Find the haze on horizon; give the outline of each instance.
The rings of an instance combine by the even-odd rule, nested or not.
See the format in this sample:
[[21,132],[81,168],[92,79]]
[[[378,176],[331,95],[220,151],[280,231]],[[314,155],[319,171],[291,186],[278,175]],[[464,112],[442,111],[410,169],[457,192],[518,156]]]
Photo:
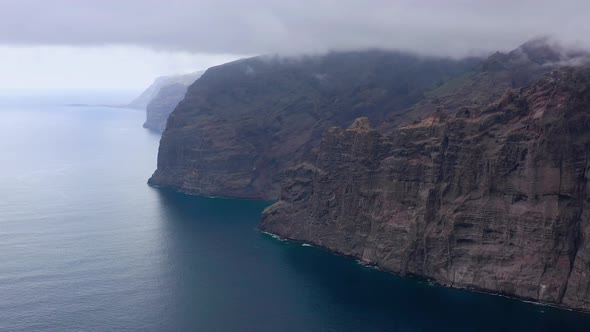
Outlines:
[[137,89],[144,87],[156,76],[191,72],[249,55],[274,53],[297,54],[368,48],[400,49],[419,53],[457,57],[509,50],[534,37],[547,35],[575,47],[590,48],[590,24],[587,18],[590,2],[579,0],[549,1],[545,0],[493,1],[450,0],[446,1],[377,0],[367,1],[345,0],[289,0],[283,1],[261,0],[171,0],[167,1],[153,0],[104,1],[90,0],[0,0],[0,89],[21,88],[119,88]]

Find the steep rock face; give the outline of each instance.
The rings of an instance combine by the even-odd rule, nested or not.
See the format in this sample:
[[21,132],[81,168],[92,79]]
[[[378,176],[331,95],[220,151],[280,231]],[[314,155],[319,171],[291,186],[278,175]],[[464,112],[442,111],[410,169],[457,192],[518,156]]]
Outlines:
[[162,87],[156,95],[146,107],[146,120],[142,127],[150,129],[159,132],[163,132],[166,126],[167,120],[170,114],[178,104],[184,97],[186,93],[187,87],[185,84],[177,83]]
[[348,129],[331,128],[324,135],[319,149],[310,161],[290,168],[284,176],[280,200],[265,210],[260,229],[288,238],[315,244],[343,254],[350,255],[389,271],[426,277],[451,287],[480,289],[586,311],[590,311],[590,214],[589,210],[590,106],[590,70],[568,68],[553,72],[528,88],[510,90],[497,102],[487,107],[460,109],[453,113],[439,111],[411,124],[380,131],[369,128],[368,119],[360,119]]
[[181,75],[176,75],[164,76],[156,78],[153,83],[136,98],[124,107],[146,109],[146,120],[142,127],[162,133],[165,128],[167,119],[169,115],[184,97],[187,87],[200,77],[204,71],[197,71],[197,72]]
[[377,122],[383,120],[388,113],[394,113],[409,107],[422,98],[425,91],[472,68],[475,60],[455,60],[417,56],[393,52],[377,51],[333,53],[323,56],[313,56],[294,59],[259,57],[239,61],[212,68],[190,87],[184,99],[171,115],[160,145],[157,170],[149,181],[153,185],[172,187],[188,193],[227,197],[277,199],[280,189],[280,179],[284,170],[309,157],[320,139],[323,131],[330,126],[347,124],[357,117],[367,115]]

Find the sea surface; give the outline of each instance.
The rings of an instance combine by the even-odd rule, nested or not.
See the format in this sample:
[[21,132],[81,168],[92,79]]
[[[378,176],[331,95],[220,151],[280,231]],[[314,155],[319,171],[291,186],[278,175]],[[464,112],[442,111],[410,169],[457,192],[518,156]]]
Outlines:
[[202,198],[150,187],[145,183],[155,168],[159,136],[142,128],[144,113],[137,110],[101,107],[64,107],[69,103],[122,103],[134,97],[123,93],[78,91],[67,96],[62,90],[44,94],[0,92],[0,331],[388,331],[520,331],[590,331],[590,316],[492,295],[442,288],[417,279],[399,277],[360,265],[353,260],[331,254],[321,249],[278,240],[256,230],[258,219],[267,202]]

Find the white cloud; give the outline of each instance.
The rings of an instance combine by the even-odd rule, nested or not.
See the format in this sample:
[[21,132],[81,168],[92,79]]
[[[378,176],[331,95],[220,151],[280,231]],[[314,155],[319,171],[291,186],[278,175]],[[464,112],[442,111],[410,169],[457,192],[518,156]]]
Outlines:
[[368,48],[400,49],[429,54],[459,56],[512,49],[531,38],[546,35],[579,47],[590,47],[589,0],[303,0],[8,0],[0,0],[0,51],[0,87],[133,87],[146,85],[157,75],[192,71],[236,58],[238,54],[258,54],[273,53],[292,54]]
[[137,45],[154,49],[177,50],[204,53],[223,53],[244,54],[310,52],[331,49],[344,49],[374,47],[404,49],[425,53],[460,55],[475,51],[493,51],[513,48],[531,38],[541,35],[551,35],[567,41],[588,44],[590,1],[584,0],[338,0],[122,0],[0,0],[0,44],[99,45],[110,44]]

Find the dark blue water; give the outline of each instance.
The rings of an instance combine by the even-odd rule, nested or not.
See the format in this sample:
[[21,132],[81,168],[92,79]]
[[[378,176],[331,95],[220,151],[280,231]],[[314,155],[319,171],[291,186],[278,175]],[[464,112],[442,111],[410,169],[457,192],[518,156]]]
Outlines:
[[117,331],[121,330],[164,331],[570,331],[590,331],[590,316],[521,302],[500,297],[436,287],[416,280],[402,278],[361,266],[354,261],[318,249],[276,240],[255,230],[258,218],[266,203],[193,197],[147,187],[146,180],[154,170],[159,137],[141,128],[144,114],[138,111],[95,107],[77,108],[34,104],[0,103],[0,296],[0,331]]

